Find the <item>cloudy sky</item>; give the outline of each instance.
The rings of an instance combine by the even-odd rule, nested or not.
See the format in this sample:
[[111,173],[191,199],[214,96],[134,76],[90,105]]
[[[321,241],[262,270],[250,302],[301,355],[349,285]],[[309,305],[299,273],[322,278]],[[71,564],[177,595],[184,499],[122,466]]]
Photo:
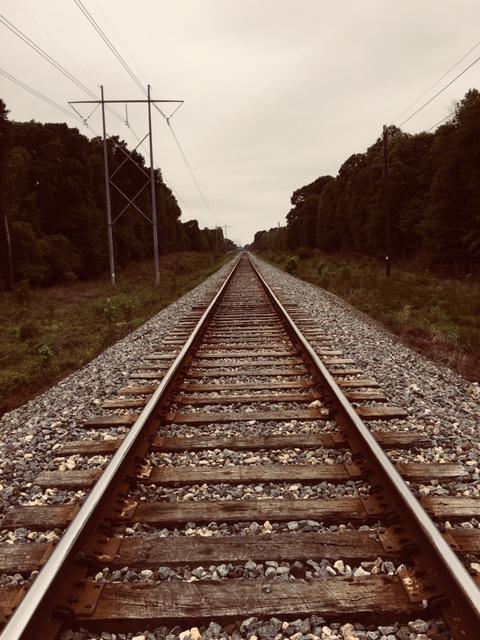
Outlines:
[[[244,244],[252,240],[254,232],[284,222],[292,191],[323,174],[335,174],[350,154],[363,151],[379,136],[383,123],[402,122],[416,107],[397,120],[397,116],[446,72],[480,40],[480,2],[476,0],[169,0],[82,0],[142,82],[151,84],[155,98],[186,100],[172,122],[210,208],[205,205],[164,121],[158,113],[154,119],[155,160],[182,205],[184,221],[195,216],[203,226],[228,225],[228,236]],[[73,0],[1,0],[2,14],[94,92],[103,83],[107,99],[142,98],[141,91],[103,42]],[[86,94],[0,23],[0,67],[58,103],[89,98]],[[404,130],[414,133],[431,127],[452,110],[453,101],[462,97],[466,90],[480,85],[480,62],[405,125]],[[1,93],[14,120],[66,121],[63,114],[0,75]],[[416,109],[480,55],[480,45],[417,104]],[[143,137],[147,125],[145,108],[129,108],[130,125]],[[132,133],[118,120],[109,118],[109,130],[133,143]],[[89,121],[94,130],[101,131],[98,111]],[[92,134],[79,123],[81,132]]]

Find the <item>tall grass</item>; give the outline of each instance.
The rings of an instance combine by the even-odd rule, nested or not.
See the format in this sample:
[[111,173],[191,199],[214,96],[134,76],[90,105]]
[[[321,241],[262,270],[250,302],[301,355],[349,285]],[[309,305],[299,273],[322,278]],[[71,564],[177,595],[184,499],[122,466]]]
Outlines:
[[390,329],[404,342],[425,354],[457,371],[470,380],[478,381],[480,377],[480,281],[469,277],[462,279],[442,279],[426,271],[418,271],[409,265],[393,266],[391,277],[387,279],[382,265],[376,261],[364,258],[357,259],[326,255],[314,250],[301,250],[294,261],[291,254],[266,253],[263,257],[300,278],[335,293],[357,308],[378,320]]
[[193,288],[220,267],[227,260],[224,256],[215,258],[209,254],[189,252],[162,256],[160,266],[160,287],[153,286],[153,263],[148,262],[131,265],[119,274],[117,287],[112,289],[108,278],[34,290],[24,283],[13,293],[0,293],[0,414],[18,406],[66,375],[89,361],[107,347],[137,327],[181,295]]

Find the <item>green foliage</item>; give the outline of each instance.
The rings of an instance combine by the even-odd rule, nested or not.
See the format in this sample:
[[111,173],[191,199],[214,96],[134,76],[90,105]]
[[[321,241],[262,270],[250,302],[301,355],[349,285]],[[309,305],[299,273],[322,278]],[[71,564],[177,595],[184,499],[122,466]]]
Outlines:
[[141,303],[138,297],[125,294],[120,294],[113,297],[109,297],[99,304],[99,308],[103,316],[109,324],[112,324],[124,321],[129,322],[131,321],[135,310]]
[[296,256],[289,256],[286,262],[286,266],[285,267],[288,273],[293,273],[297,270],[299,262],[299,258]]
[[39,355],[43,365],[47,365],[51,360],[53,357],[53,351],[48,345],[44,344],[37,349],[38,356]]
[[103,315],[110,324],[119,321],[121,311],[120,307],[115,299],[110,298],[106,298],[104,302],[100,304]]
[[[90,360],[97,354],[132,329],[140,325],[175,299],[198,284],[217,269],[225,260],[225,255],[213,261],[208,253],[186,253],[160,256],[160,288],[153,287],[154,271],[152,261],[132,264],[126,267],[114,292],[107,277],[87,282],[81,280],[44,289],[31,289],[28,282],[23,283],[28,295],[19,297],[17,292],[10,293],[0,292],[0,412],[14,408],[57,380]],[[177,273],[174,289],[171,283],[171,273]]]

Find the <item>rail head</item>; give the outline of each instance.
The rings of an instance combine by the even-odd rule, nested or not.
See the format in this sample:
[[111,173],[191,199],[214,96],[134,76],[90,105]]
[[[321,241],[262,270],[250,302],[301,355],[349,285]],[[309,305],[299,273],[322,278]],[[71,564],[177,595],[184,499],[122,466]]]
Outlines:
[[30,640],[34,637],[39,637],[34,623],[46,614],[46,600],[50,598],[61,577],[66,562],[70,561],[78,546],[79,542],[88,530],[92,518],[96,515],[112,485],[117,481],[127,460],[136,444],[142,437],[143,432],[155,409],[162,400],[179,370],[188,356],[198,336],[208,323],[225,292],[240,262],[241,254],[236,260],[222,285],[196,325],[186,342],[156,389],[91,491],[74,519],[65,531],[56,547],[32,584],[0,635],[0,640]]
[[431,562],[430,570],[440,581],[442,589],[452,604],[461,624],[455,626],[458,633],[456,637],[471,640],[478,637],[480,626],[480,589],[420,503],[415,497],[403,479],[348,400],[324,364],[261,274],[249,255],[247,255],[256,274],[275,307],[282,317],[289,331],[313,365],[337,413],[337,420],[360,447],[360,450],[384,484],[389,495],[393,497],[394,505],[406,522],[409,528],[420,541],[421,551],[426,552]]

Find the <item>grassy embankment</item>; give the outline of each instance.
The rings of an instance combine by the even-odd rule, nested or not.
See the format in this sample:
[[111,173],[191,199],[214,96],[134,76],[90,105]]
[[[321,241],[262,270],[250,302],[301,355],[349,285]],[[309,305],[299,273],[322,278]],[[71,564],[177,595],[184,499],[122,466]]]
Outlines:
[[0,414],[22,404],[60,379],[89,361],[107,347],[143,323],[154,314],[197,285],[227,261],[225,256],[214,257],[203,253],[181,253],[161,257],[160,267],[160,288],[153,287],[154,272],[152,262],[131,265],[118,274],[117,287],[113,291],[107,277],[86,282],[76,282],[44,289],[34,290],[21,285],[15,293],[0,293]]
[[302,258],[294,255],[266,253],[262,257],[300,278],[337,294],[349,303],[382,323],[391,330],[404,342],[436,361],[444,364],[471,380],[480,381],[480,280],[471,278],[459,279],[443,279],[424,271],[416,271],[410,267],[393,265],[391,278],[387,279],[382,265],[372,260],[364,259],[356,260],[331,256],[308,250],[302,252]]

